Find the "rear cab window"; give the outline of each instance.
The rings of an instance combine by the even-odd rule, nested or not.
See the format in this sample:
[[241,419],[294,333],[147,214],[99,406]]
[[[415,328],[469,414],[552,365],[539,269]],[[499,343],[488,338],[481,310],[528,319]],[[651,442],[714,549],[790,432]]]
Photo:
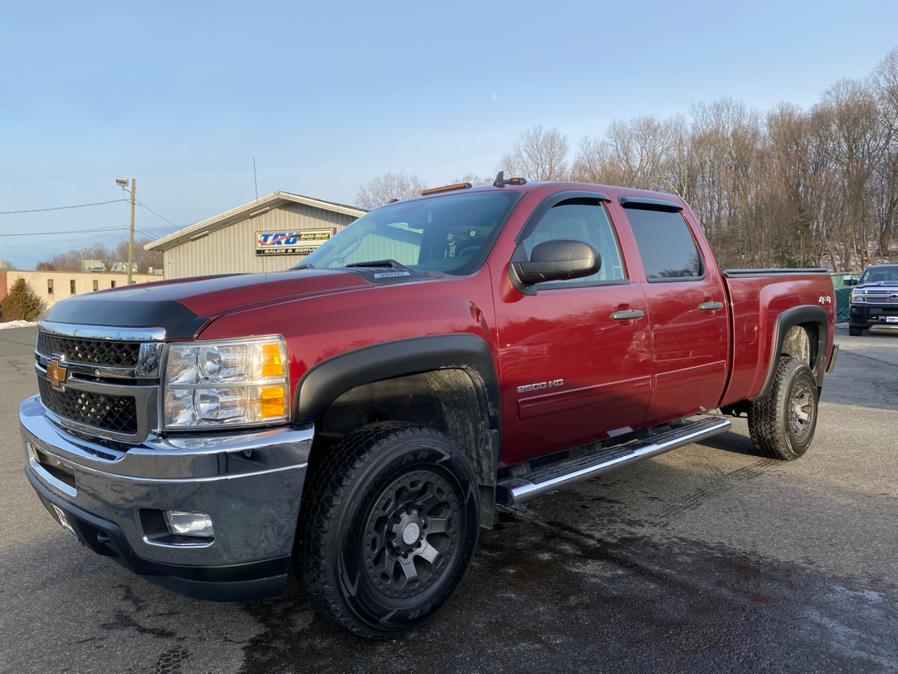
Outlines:
[[647,279],[651,283],[678,281],[702,280],[705,275],[705,263],[691,230],[681,211],[670,209],[648,208],[638,204],[630,205],[624,204],[625,210],[641,256]]

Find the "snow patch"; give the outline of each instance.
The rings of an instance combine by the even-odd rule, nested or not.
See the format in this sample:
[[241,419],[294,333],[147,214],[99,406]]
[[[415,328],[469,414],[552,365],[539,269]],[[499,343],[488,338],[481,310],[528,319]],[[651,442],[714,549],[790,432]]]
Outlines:
[[7,329],[18,328],[31,327],[35,327],[39,324],[36,322],[32,322],[24,320],[11,320],[13,321],[0,322],[0,330]]

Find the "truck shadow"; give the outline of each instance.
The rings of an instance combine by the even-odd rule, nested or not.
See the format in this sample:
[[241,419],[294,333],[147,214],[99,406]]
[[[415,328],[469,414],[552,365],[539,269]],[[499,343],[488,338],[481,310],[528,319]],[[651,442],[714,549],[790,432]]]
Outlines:
[[734,431],[728,431],[701,441],[695,444],[705,447],[734,453],[748,456],[761,457],[762,455],[754,446],[751,441],[750,437]]

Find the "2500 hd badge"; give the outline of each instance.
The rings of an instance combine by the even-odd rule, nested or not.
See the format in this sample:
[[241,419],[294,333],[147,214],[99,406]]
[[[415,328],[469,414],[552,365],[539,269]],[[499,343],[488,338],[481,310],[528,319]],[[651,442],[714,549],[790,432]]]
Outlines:
[[518,394],[527,393],[550,388],[558,388],[564,386],[564,379],[560,378],[551,380],[532,383],[518,386],[516,390]]

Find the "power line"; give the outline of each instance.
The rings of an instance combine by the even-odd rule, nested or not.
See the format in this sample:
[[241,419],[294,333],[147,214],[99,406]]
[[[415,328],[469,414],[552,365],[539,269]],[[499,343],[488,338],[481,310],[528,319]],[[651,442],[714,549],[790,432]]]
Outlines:
[[5,211],[0,211],[0,215],[23,214],[41,212],[64,210],[104,205],[128,201],[127,199],[117,199],[115,200],[69,205],[64,206],[29,209]]
[[127,227],[115,227],[113,228],[99,228],[75,230],[70,230],[47,232],[29,232],[7,233],[0,233],[0,237],[31,236],[53,235],[70,234],[91,233],[113,231],[124,231],[128,229]]
[[173,227],[179,229],[183,227],[176,224],[147,205],[144,202],[138,201],[138,204],[144,209],[155,215]]

